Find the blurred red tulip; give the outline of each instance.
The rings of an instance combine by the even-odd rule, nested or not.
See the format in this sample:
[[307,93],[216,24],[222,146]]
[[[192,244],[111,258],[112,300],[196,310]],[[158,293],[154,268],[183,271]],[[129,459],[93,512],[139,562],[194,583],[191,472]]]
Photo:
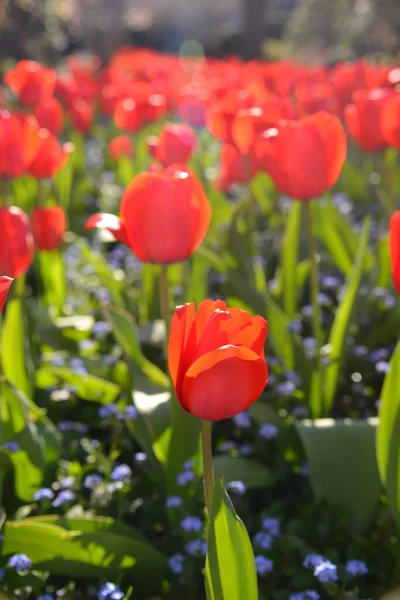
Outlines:
[[19,207],[0,207],[0,272],[8,277],[17,278],[24,274],[31,264],[33,257],[33,240],[28,217]]
[[388,99],[382,111],[381,120],[381,128],[382,134],[387,144],[400,150],[400,93],[396,93],[392,98]]
[[66,230],[66,217],[64,209],[58,206],[47,208],[35,208],[32,213],[31,222],[35,248],[39,251],[48,251],[57,250],[61,245],[63,240],[63,236]]
[[135,177],[124,193],[121,204],[119,221],[112,215],[94,215],[87,221],[86,228],[102,227],[114,234],[117,239],[127,244],[141,261],[165,264],[184,261],[196,250],[203,240],[207,232],[211,217],[211,207],[201,185],[185,166],[175,165],[163,171],[141,173]]
[[118,160],[122,156],[134,157],[134,148],[132,140],[126,135],[119,135],[112,139],[109,145],[108,151],[110,156],[113,160]]
[[60,134],[63,128],[63,110],[61,105],[54,97],[50,96],[44,98],[35,106],[34,113],[40,127],[46,129],[51,133],[56,136]]
[[268,369],[264,356],[264,347],[267,335],[267,322],[260,316],[253,317],[245,311],[235,308],[228,309],[223,301],[204,300],[198,307],[196,312],[193,302],[177,307],[171,325],[168,353],[168,364],[178,401],[183,408],[198,418],[213,421],[230,418],[248,408],[262,393],[268,381]]
[[45,129],[41,129],[39,133],[41,143],[37,154],[33,162],[29,165],[28,172],[35,178],[40,179],[51,178],[60,170],[65,166],[68,158],[68,152],[63,148],[55,137]]
[[137,111],[135,102],[131,99],[124,99],[117,102],[115,108],[113,117],[116,124],[122,131],[133,132],[137,131],[140,125]]
[[243,156],[236,147],[230,144],[224,144],[221,149],[220,158],[220,169],[217,181],[217,187],[226,193],[233,183],[244,183],[250,181],[256,173],[256,169],[254,161],[251,156]]
[[266,138],[260,143],[259,151],[263,152],[264,168],[270,174],[279,190],[293,199],[308,200],[321,195],[332,187],[336,182],[341,172],[346,156],[346,135],[338,117],[324,111],[320,111],[297,121],[282,121],[277,128],[267,132]]
[[398,294],[400,295],[400,211],[396,211],[392,216],[390,220],[390,234],[389,238],[390,246],[391,266],[393,283]]
[[80,100],[73,103],[69,106],[69,112],[72,124],[75,129],[83,134],[88,133],[92,125],[94,113],[92,105],[82,100]]
[[232,138],[235,144],[242,154],[248,155],[254,147],[254,145],[264,131],[275,126],[283,115],[278,102],[272,104],[265,110],[259,107],[255,107],[247,109],[240,109],[237,113],[232,123]]
[[184,124],[175,124],[169,123],[164,125],[160,133],[155,149],[155,157],[163,166],[167,167],[173,164],[182,163],[186,163],[191,156],[196,146],[197,142],[196,135],[190,127]]
[[354,93],[352,99],[352,103],[346,106],[344,114],[348,130],[359,146],[366,152],[370,152],[384,150],[388,145],[382,132],[380,125],[383,110],[388,100],[393,95],[390,91],[383,89],[375,89],[371,90],[359,90]]
[[41,143],[39,132],[39,126],[35,118],[31,117],[20,117],[10,113],[6,110],[0,108],[0,177],[8,177],[12,178],[21,176],[38,153]]
[[17,96],[21,104],[25,106],[33,106],[45,97],[50,96],[54,93],[57,78],[56,73],[53,69],[46,69],[38,62],[26,60],[18,62],[15,69],[7,71],[4,76],[4,80]]
[[2,311],[6,300],[9,289],[13,280],[14,279],[4,276],[0,276],[0,312]]
[[245,90],[240,92],[231,92],[209,110],[207,114],[207,126],[211,134],[217,139],[223,142],[230,144],[234,143],[232,132],[232,126],[238,112],[241,109],[251,108],[252,102]]

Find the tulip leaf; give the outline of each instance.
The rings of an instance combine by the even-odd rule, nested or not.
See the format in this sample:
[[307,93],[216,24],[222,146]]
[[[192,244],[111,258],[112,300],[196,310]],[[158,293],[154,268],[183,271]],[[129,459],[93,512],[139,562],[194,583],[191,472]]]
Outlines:
[[319,419],[320,420],[296,422],[296,427],[300,435],[305,451],[310,472],[311,483],[316,499],[320,501],[324,500],[339,509],[346,509],[351,517],[353,526],[359,531],[365,530],[371,522],[377,508],[381,489],[375,451],[375,442],[377,419],[361,420],[347,420]]
[[283,304],[286,315],[291,319],[293,319],[296,309],[297,292],[296,287],[297,282],[296,271],[299,243],[301,219],[301,201],[293,201],[287,221],[283,241],[281,257],[281,271],[283,287]]
[[64,264],[62,255],[60,251],[55,250],[50,252],[39,252],[39,257],[40,273],[44,288],[44,295],[47,305],[55,307],[57,315],[62,315],[66,295],[65,282]]
[[376,253],[377,251],[377,277],[375,287],[386,288],[390,286],[391,278],[391,265],[389,247],[389,237],[387,233],[378,239]]
[[270,470],[259,462],[241,457],[234,457],[223,455],[214,458],[213,463],[215,471],[221,471],[225,481],[228,484],[235,481],[241,481],[249,489],[270,487],[273,483],[274,479]]
[[9,440],[16,434],[23,430],[26,425],[28,413],[27,407],[22,393],[21,393],[7,381],[3,379],[0,382],[0,445]]
[[315,230],[316,234],[324,245],[333,263],[347,276],[351,273],[353,263],[351,255],[341,236],[335,221],[332,222],[332,218],[326,205],[315,203],[312,208],[313,214],[316,224]]
[[397,522],[400,529],[400,388],[399,384],[400,378],[400,343],[399,341],[390,361],[390,367],[388,373],[386,374],[382,391],[379,412],[380,421],[377,434],[377,457],[381,479],[386,489],[390,505]]
[[71,530],[54,524],[41,522],[35,518],[27,518],[19,521],[7,521],[3,549],[4,554],[26,553],[32,561],[35,568],[47,571],[54,576],[62,576],[103,579],[113,577],[117,571],[121,573],[128,573],[135,578],[138,588],[157,590],[167,570],[167,559],[148,543],[129,535],[129,529],[124,533],[105,529],[101,518],[97,529],[93,526],[91,530]]
[[122,283],[115,278],[113,270],[102,255],[92,250],[86,241],[79,237],[74,235],[73,238],[74,242],[78,247],[85,262],[89,263],[93,268],[104,286],[106,287],[109,292],[113,302],[118,306],[124,307],[125,305],[122,293]]
[[60,382],[73,386],[78,396],[84,400],[98,402],[102,404],[106,404],[114,402],[120,394],[120,387],[116,384],[91,374],[79,374],[67,367],[47,366],[38,370],[36,374],[38,387],[48,386],[51,377],[54,385]]
[[153,384],[167,389],[170,385],[169,377],[158,367],[149,361],[144,355],[141,349],[139,341],[139,337],[135,320],[125,309],[110,305],[104,309],[105,316],[112,325],[114,334],[118,342],[129,359],[133,361]]
[[318,410],[314,407],[313,414],[314,417],[321,416],[322,412],[329,413],[334,403],[340,374],[340,370],[345,348],[345,342],[348,329],[360,285],[365,263],[365,258],[368,245],[370,226],[370,219],[367,217],[364,222],[363,229],[360,238],[356,261],[348,280],[343,298],[337,310],[330,334],[328,343],[330,348],[330,352],[329,357],[330,361],[324,372],[324,393]]
[[5,320],[2,327],[1,342],[1,362],[3,372],[6,378],[30,398],[32,391],[32,385],[28,375],[27,366],[27,339],[25,331],[24,316],[24,303],[23,299],[24,283],[23,277],[14,283],[13,289],[9,297]]
[[218,472],[214,486],[208,534],[208,550],[206,564],[206,592],[207,600],[258,600],[257,577],[252,546],[244,524],[237,515],[230,499],[224,487],[222,475]]

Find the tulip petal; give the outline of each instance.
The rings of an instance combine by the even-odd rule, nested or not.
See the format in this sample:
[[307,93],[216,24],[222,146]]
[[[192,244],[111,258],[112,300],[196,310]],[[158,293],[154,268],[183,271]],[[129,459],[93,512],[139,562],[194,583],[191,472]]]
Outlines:
[[168,349],[168,365],[172,380],[175,387],[177,383],[179,370],[180,370],[181,360],[193,321],[195,309],[194,303],[187,303],[183,305],[176,307],[171,324]]
[[116,216],[108,213],[97,213],[88,218],[85,225],[85,229],[88,230],[94,228],[106,229],[108,231],[120,242],[125,245],[129,246],[128,238],[123,224],[120,219]]
[[7,295],[10,287],[13,280],[12,278],[4,276],[0,276],[0,312],[1,312],[4,306]]
[[250,322],[232,335],[230,341],[231,344],[239,346],[245,346],[249,348],[257,354],[264,357],[264,349],[268,328],[267,322],[260,316],[256,316],[250,320]]
[[400,211],[396,211],[392,216],[390,220],[390,250],[392,270],[392,276],[395,288],[398,294],[400,294]]
[[230,418],[249,407],[260,395],[263,391],[268,379],[268,368],[264,359],[248,348],[233,346],[224,346],[201,357],[193,363],[185,375],[183,381],[181,398],[190,412],[199,418],[214,421]]

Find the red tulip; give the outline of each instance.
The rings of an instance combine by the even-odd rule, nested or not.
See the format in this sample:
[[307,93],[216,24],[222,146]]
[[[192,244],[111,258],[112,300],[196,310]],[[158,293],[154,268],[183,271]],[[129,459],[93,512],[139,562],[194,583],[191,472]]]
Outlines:
[[50,96],[42,99],[36,106],[34,110],[34,114],[41,128],[47,129],[51,133],[56,136],[60,134],[63,128],[63,110],[61,105],[54,97]]
[[124,193],[121,204],[119,221],[112,215],[95,215],[88,220],[85,228],[103,227],[112,233],[122,242],[127,244],[141,261],[165,264],[184,261],[196,250],[203,240],[207,232],[211,217],[211,209],[207,198],[201,185],[190,171],[183,166],[176,165],[164,171],[141,173],[135,177]]
[[92,126],[93,118],[93,107],[88,103],[82,100],[80,100],[71,104],[69,108],[69,112],[72,124],[75,129],[84,134],[88,132]]
[[260,316],[253,317],[245,311],[235,308],[227,309],[226,304],[219,300],[215,301],[208,300],[201,302],[196,312],[193,302],[177,307],[172,321],[168,352],[168,364],[178,401],[184,409],[202,420],[217,421],[229,418],[248,408],[262,393],[268,380],[268,369],[264,356],[264,349],[267,333],[267,322]]
[[224,144],[221,149],[220,158],[220,169],[217,181],[217,187],[223,191],[227,192],[233,183],[244,183],[250,181],[256,173],[256,169],[254,161],[251,156],[243,156],[236,147],[230,144]]
[[265,108],[255,107],[247,109],[240,109],[237,113],[232,124],[232,138],[235,144],[242,154],[249,155],[257,141],[263,132],[275,126],[283,116],[281,107],[279,101],[271,101]]
[[238,112],[241,109],[251,108],[252,103],[246,92],[231,92],[224,97],[222,101],[219,102],[210,109],[207,115],[207,127],[212,135],[219,140],[226,143],[233,144],[234,140],[232,134],[232,126]]
[[364,151],[369,152],[384,150],[387,146],[387,142],[384,137],[380,126],[382,114],[385,106],[392,94],[390,91],[382,89],[376,89],[372,90],[359,90],[353,94],[352,103],[346,106],[344,116],[349,131],[357,143]]
[[55,87],[57,78],[56,73],[53,69],[46,69],[38,62],[26,60],[21,60],[17,65],[15,69],[7,71],[4,76],[4,80],[18,97],[21,104],[25,106],[33,106],[45,97],[53,94]]
[[4,276],[0,276],[0,312],[2,311],[6,300],[9,289],[13,280],[14,279]]
[[392,277],[395,288],[398,294],[400,295],[400,211],[396,211],[392,216],[390,220],[390,234],[389,238],[392,273]]
[[392,98],[388,99],[383,109],[381,117],[381,131],[386,143],[400,150],[400,93],[396,93]]
[[38,251],[48,251],[57,250],[61,245],[63,240],[63,236],[66,230],[66,216],[62,207],[57,206],[49,208],[34,208],[31,219],[33,236],[35,247]]
[[134,157],[134,148],[132,140],[126,135],[119,135],[112,139],[109,145],[108,151],[110,156],[113,160],[118,160],[122,156]]
[[132,132],[136,131],[139,127],[139,119],[137,111],[135,102],[131,99],[124,99],[117,102],[115,107],[114,114],[114,120],[116,124],[121,130],[125,131]]
[[33,257],[33,241],[28,217],[19,207],[0,207],[0,272],[12,278],[17,278],[25,273],[31,264]]
[[270,130],[258,150],[263,153],[264,167],[271,176],[279,190],[293,199],[307,200],[319,196],[331,188],[337,181],[346,157],[346,135],[338,117],[324,111],[320,111],[297,121],[284,121],[280,123],[277,129]]
[[55,137],[45,129],[41,129],[39,133],[41,141],[40,147],[36,157],[30,165],[28,169],[29,173],[34,177],[38,179],[51,178],[60,170],[65,166],[68,158],[68,154]]
[[34,159],[39,149],[41,142],[38,123],[33,117],[18,117],[17,115],[11,114],[6,110],[0,108],[0,177],[17,177],[23,174],[29,165]]
[[163,166],[167,167],[173,164],[182,163],[186,163],[192,154],[197,143],[196,135],[191,128],[183,124],[166,124],[161,131],[155,149],[155,157]]

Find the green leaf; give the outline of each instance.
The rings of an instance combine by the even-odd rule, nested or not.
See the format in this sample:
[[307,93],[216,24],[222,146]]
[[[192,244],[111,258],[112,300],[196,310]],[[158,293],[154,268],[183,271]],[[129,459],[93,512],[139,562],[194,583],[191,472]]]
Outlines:
[[48,366],[40,369],[36,372],[37,383],[38,387],[42,387],[42,381],[45,388],[49,385],[50,378],[53,378],[54,383],[62,382],[75,387],[77,395],[85,400],[98,402],[102,404],[106,404],[114,402],[120,394],[120,387],[114,383],[93,375],[87,374],[77,374],[67,367]]
[[122,291],[123,288],[122,283],[115,278],[113,270],[108,264],[105,258],[99,253],[92,250],[86,241],[78,236],[74,235],[73,238],[74,243],[79,247],[83,259],[92,266],[102,283],[110,293],[112,300],[117,306],[124,307],[125,305],[123,298]]
[[282,362],[286,370],[293,370],[295,367],[295,351],[293,337],[288,328],[290,323],[290,319],[269,294],[266,300],[266,312],[268,324],[268,343],[270,343],[276,355]]
[[237,515],[225,489],[222,476],[219,472],[214,486],[208,536],[208,550],[206,564],[206,590],[207,600],[258,600],[257,577],[252,546],[244,524]]
[[136,579],[138,585],[152,590],[157,589],[166,573],[167,562],[165,557],[148,544],[129,535],[129,528],[126,533],[110,531],[104,528],[104,523],[100,521],[99,526],[90,531],[68,530],[56,525],[41,522],[34,518],[29,518],[19,521],[8,521],[6,525],[3,552],[7,555],[23,552],[28,555],[37,569],[49,571],[52,575],[101,579],[113,577],[117,571],[121,574],[128,573]]
[[377,287],[386,288],[390,286],[391,282],[391,263],[389,249],[389,236],[387,233],[378,239],[376,251],[377,255],[377,277],[375,285]]
[[287,221],[283,240],[281,258],[281,266],[283,289],[283,304],[286,315],[291,319],[293,319],[296,309],[297,292],[296,287],[297,282],[296,271],[300,233],[301,217],[301,201],[293,201]]
[[233,481],[242,481],[248,489],[270,487],[273,483],[274,478],[270,470],[266,467],[257,461],[239,457],[225,456],[218,456],[213,459],[213,464],[215,471],[221,471],[225,482],[229,483]]
[[332,219],[329,208],[325,205],[314,202],[313,211],[313,218],[316,223],[315,230],[316,234],[324,245],[333,263],[347,276],[351,273],[353,263],[351,254],[348,249],[341,236],[338,228]]
[[58,315],[62,314],[66,296],[65,281],[64,264],[62,255],[60,251],[57,250],[49,252],[38,252],[39,259],[40,271],[44,289],[44,296],[46,301],[49,306],[54,306]]
[[24,279],[23,277],[16,282],[7,306],[6,316],[2,327],[1,338],[1,360],[3,372],[6,378],[30,398],[32,391],[32,385],[28,376],[26,361],[26,346],[24,320],[24,305],[23,301]]
[[400,414],[400,343],[399,341],[390,361],[390,368],[385,378],[381,395],[381,401],[379,411],[380,422],[378,427],[377,436],[377,456],[380,475],[387,492],[390,505],[399,527],[400,527]]
[[345,342],[348,329],[361,281],[362,274],[364,269],[365,259],[369,236],[370,224],[370,219],[367,217],[364,222],[363,228],[359,242],[359,247],[355,264],[348,280],[343,298],[337,310],[330,334],[328,343],[330,347],[329,364],[325,369],[324,380],[324,396],[321,400],[320,406],[315,406],[312,411],[313,418],[320,417],[323,412],[328,413],[331,409],[334,403],[340,374],[340,369],[345,348]]
[[114,306],[109,305],[104,311],[106,317],[113,327],[113,331],[116,338],[125,353],[143,372],[150,381],[154,384],[167,389],[170,385],[169,377],[158,367],[149,361],[143,354],[140,346],[136,323],[133,317],[124,309]]
[[338,508],[344,508],[349,511],[355,528],[359,531],[365,530],[373,519],[379,500],[381,486],[375,454],[375,442],[377,419],[361,420],[344,420],[320,419],[313,421],[296,422],[296,427],[300,435],[306,454],[310,471],[311,484],[317,500],[324,500]]
[[16,434],[23,430],[25,428],[27,420],[27,407],[24,402],[22,394],[8,382],[2,378],[0,381],[0,445],[9,440]]

